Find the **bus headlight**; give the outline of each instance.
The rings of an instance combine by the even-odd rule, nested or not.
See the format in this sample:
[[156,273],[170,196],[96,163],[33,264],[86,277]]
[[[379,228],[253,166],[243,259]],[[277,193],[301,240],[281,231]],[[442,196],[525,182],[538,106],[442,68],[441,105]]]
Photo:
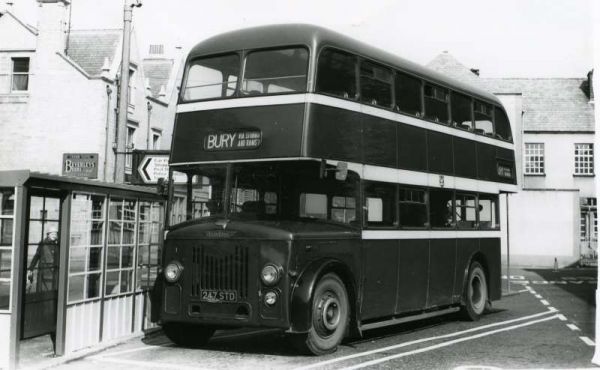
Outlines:
[[268,306],[274,306],[277,301],[277,293],[273,291],[269,291],[265,293],[264,298],[264,303]]
[[176,261],[172,261],[165,267],[164,272],[165,279],[169,282],[172,283],[176,282],[180,277],[182,273],[183,269],[183,267],[180,262]]
[[270,286],[274,285],[278,283],[281,277],[282,273],[282,269],[272,264],[266,264],[263,268],[261,272],[261,276],[260,276],[262,281],[265,285]]

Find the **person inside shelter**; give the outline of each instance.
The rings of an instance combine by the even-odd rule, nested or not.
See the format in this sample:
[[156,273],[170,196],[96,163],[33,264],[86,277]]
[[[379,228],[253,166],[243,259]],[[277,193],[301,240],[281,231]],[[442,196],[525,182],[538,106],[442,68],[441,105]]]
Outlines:
[[28,272],[27,276],[29,284],[33,284],[34,276],[34,271],[37,271],[35,288],[35,292],[39,292],[52,291],[57,289],[58,282],[57,277],[58,265],[57,267],[58,249],[58,229],[54,226],[50,226],[46,233],[46,237],[40,242],[28,268]]

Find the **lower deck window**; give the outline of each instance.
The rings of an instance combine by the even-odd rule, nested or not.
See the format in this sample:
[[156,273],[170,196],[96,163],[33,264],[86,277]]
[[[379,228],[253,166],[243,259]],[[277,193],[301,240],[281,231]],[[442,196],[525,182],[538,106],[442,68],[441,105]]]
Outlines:
[[457,194],[456,197],[456,206],[455,210],[456,224],[457,228],[462,229],[471,229],[476,228],[477,224],[476,209],[476,199],[475,195]]
[[428,220],[426,198],[426,191],[423,189],[401,188],[399,192],[399,202],[400,224],[403,227],[418,227],[420,228],[428,226]]
[[305,193],[300,195],[300,217],[305,217],[323,219],[327,219],[327,196],[323,194]]
[[453,228],[455,225],[453,214],[453,192],[446,190],[430,190],[429,194],[430,208],[429,214],[431,227],[438,228]]

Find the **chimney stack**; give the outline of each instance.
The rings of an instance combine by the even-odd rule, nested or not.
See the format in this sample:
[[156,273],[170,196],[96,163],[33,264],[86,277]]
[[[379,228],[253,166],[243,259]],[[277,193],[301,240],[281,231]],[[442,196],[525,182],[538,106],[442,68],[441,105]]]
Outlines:
[[38,55],[37,61],[49,61],[50,57],[57,52],[64,52],[66,39],[66,33],[68,9],[71,0],[37,0],[39,8],[38,13],[38,33],[36,51]]
[[594,72],[593,68],[587,75],[589,91],[589,99],[592,103],[594,100],[593,79]]
[[480,70],[475,68],[471,68],[470,71],[474,74],[478,76],[480,75]]

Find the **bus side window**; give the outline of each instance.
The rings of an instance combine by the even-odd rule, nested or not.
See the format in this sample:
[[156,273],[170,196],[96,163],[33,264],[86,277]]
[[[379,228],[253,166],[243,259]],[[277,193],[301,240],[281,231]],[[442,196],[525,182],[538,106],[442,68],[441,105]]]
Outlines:
[[395,110],[415,116],[420,116],[422,111],[421,92],[421,87],[422,83],[420,79],[398,72],[395,79],[395,104],[396,102]]
[[449,119],[448,108],[448,90],[444,88],[430,84],[425,84],[424,92],[425,100],[425,118],[441,123],[447,124]]
[[499,229],[498,216],[498,199],[497,195],[492,195],[480,194],[478,203],[479,219],[479,229]]
[[379,106],[386,108],[392,108],[392,85],[393,75],[391,70],[367,61],[362,61],[360,67],[360,99],[363,103]]
[[325,194],[305,193],[301,193],[300,198],[299,217],[303,217],[323,219],[327,219],[327,197]]
[[475,131],[476,132],[482,134],[493,136],[494,134],[494,126],[492,120],[492,110],[491,105],[486,104],[475,100],[474,105]]
[[397,226],[397,218],[395,206],[396,202],[396,186],[392,184],[372,182],[367,182],[364,187],[365,199],[367,211],[366,223],[368,226],[383,227]]
[[500,107],[495,107],[494,114],[496,134],[494,135],[498,138],[503,140],[512,141],[512,137],[510,124],[508,119],[504,111]]
[[431,227],[438,228],[454,228],[455,224],[453,214],[454,214],[453,205],[453,192],[449,190],[441,190],[433,189],[429,191],[430,209],[430,219]]
[[333,196],[332,200],[331,219],[338,222],[349,223],[356,219],[356,206],[354,197],[337,196]]
[[453,92],[451,96],[451,100],[452,122],[455,127],[467,130],[472,130],[473,128],[472,108],[471,103],[471,98],[465,95]]
[[426,198],[426,192],[424,189],[408,188],[401,188],[399,192],[400,225],[403,227],[414,227],[421,228],[429,226],[428,221]]
[[476,228],[477,224],[476,199],[475,195],[469,194],[456,194],[456,222],[457,228],[462,229],[471,229]]
[[321,52],[318,63],[317,79],[315,91],[334,95],[349,99],[356,99],[356,69],[357,57],[347,53],[330,49],[326,49]]

